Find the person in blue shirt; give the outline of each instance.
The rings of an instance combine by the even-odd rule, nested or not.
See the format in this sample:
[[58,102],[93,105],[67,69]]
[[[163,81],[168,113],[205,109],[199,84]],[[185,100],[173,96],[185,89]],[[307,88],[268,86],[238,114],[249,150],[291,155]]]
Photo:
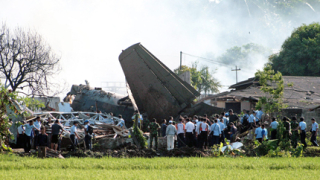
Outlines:
[[221,130],[217,119],[214,120],[215,123],[211,125],[211,129],[210,127],[212,135],[212,141],[211,139],[212,143],[210,144],[214,145],[219,144],[219,140],[221,136]]
[[262,137],[262,141],[268,140],[268,132],[266,128],[265,129],[265,125],[262,125],[261,128],[262,129],[261,133]]
[[36,128],[33,124],[33,121],[31,120],[30,119],[29,124],[26,124],[24,125],[25,129],[25,138],[24,149],[25,153],[29,153],[31,148],[31,143],[32,133],[35,129],[39,131],[40,131],[40,130]]
[[256,112],[256,123],[258,123],[262,122],[262,118],[263,112],[260,107]]
[[305,149],[307,146],[307,144],[305,140],[306,138],[306,128],[307,126],[305,122],[304,121],[304,117],[301,117],[300,120],[299,125],[296,130],[299,129],[300,131],[300,138],[301,142],[304,146]]
[[270,124],[271,128],[271,139],[277,139],[277,133],[278,121],[277,123],[276,118],[273,117],[272,119],[272,123]]
[[225,143],[225,137],[224,132],[226,128],[224,124],[224,119],[222,118],[221,118],[219,123],[218,121],[218,123],[220,127],[221,132],[220,143],[221,141],[224,145]]
[[250,125],[251,128],[255,127],[256,119],[256,115],[255,111],[252,111],[248,119],[248,121]]
[[311,132],[312,133],[311,137],[311,141],[314,146],[319,146],[317,143],[316,136],[317,138],[317,133],[319,126],[318,128],[318,123],[316,122],[314,118],[311,119],[312,123],[312,127]]
[[256,138],[261,144],[262,140],[262,130],[260,126],[260,124],[256,125],[258,126],[255,131]]

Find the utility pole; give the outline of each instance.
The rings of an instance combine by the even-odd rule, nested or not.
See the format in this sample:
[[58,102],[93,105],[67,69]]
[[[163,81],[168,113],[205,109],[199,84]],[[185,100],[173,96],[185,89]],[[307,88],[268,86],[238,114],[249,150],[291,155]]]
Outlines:
[[180,51],[180,66],[179,70],[181,71],[182,67],[182,51]]
[[236,71],[236,83],[238,83],[238,77],[237,72],[241,70],[240,68],[238,69],[236,65],[236,69],[231,69],[231,71]]

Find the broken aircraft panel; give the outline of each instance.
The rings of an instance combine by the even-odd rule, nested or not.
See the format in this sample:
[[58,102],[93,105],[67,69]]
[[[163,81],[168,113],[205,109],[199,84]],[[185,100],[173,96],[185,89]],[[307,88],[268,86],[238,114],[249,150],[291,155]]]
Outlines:
[[[132,115],[134,111],[130,99],[126,96],[114,93],[103,91],[105,90],[89,88],[91,87],[88,85],[79,85],[73,85],[70,91],[64,99],[65,102],[70,102],[71,106],[74,111],[83,111],[96,112],[96,110],[102,111],[104,113],[108,113],[113,112],[117,117],[120,113],[126,121],[130,123]],[[74,99],[71,103],[71,96],[74,96]]]
[[144,47],[139,43],[137,43],[128,48],[121,53],[119,57],[119,60],[125,75],[126,79],[138,108],[141,113],[147,113],[149,118],[167,118],[171,116],[175,117],[179,115],[181,111],[190,106],[190,105],[195,98],[200,95],[192,86],[182,80]]

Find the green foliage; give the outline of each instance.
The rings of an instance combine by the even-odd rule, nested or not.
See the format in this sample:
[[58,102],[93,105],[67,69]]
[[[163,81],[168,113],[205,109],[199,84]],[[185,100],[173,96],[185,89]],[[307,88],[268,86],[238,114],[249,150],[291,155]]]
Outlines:
[[212,93],[216,93],[219,92],[219,88],[221,87],[220,83],[217,79],[213,77],[214,71],[210,72],[209,71],[209,67],[207,66],[202,66],[198,71],[198,62],[194,62],[192,65],[192,67],[185,66],[183,65],[180,71],[180,68],[175,69],[174,72],[179,75],[187,71],[190,71],[191,81],[191,85],[197,90],[201,93],[202,92],[204,92],[206,94],[210,92]]
[[267,64],[262,71],[258,70],[259,71],[255,73],[255,77],[258,79],[261,86],[261,91],[265,93],[266,95],[260,98],[256,106],[256,108],[263,108],[265,112],[269,114],[272,113],[277,113],[281,111],[282,109],[286,108],[286,106],[283,102],[284,81],[283,80],[282,75],[280,72],[274,73],[276,72],[272,69],[271,65]]
[[9,119],[7,115],[7,110],[9,110],[9,109],[14,112],[18,113],[18,112],[12,102],[12,100],[16,98],[17,96],[17,94],[13,92],[13,93],[8,91],[1,83],[0,85],[0,151],[5,151],[12,150],[7,146],[8,144],[8,138],[12,138],[11,134],[9,130],[9,129],[11,125],[9,122]]
[[290,37],[286,39],[282,46],[280,53],[270,56],[269,60],[271,65],[274,70],[279,71],[284,75],[297,76],[320,76],[320,58],[319,60],[320,54],[320,23],[313,23],[308,25],[303,25],[294,30]]
[[22,104],[29,108],[30,110],[35,111],[39,110],[40,108],[44,108],[45,106],[45,104],[43,102],[39,101],[34,98],[28,97],[19,97],[18,100]]
[[138,119],[140,115],[141,114],[136,114],[133,127],[133,133],[135,136],[137,140],[142,148],[146,148],[147,147],[147,143],[146,139],[143,135],[143,133],[138,126]]
[[214,179],[218,178],[225,179],[319,179],[320,157],[312,158],[292,158],[288,159],[276,158],[221,158],[146,158],[113,158],[103,157],[99,159],[95,158],[76,158],[60,159],[54,158],[40,159],[33,157],[18,157],[11,155],[0,155],[0,179],[94,179],[122,179],[199,179],[200,174],[206,174],[201,179]]

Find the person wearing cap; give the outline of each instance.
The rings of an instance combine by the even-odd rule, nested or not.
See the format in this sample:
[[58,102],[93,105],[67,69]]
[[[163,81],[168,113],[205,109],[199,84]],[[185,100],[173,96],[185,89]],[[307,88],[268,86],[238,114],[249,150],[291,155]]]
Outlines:
[[190,120],[188,117],[186,120],[187,122],[185,127],[186,139],[186,144],[190,147],[194,146],[193,145],[193,141],[194,137],[193,138],[194,125]]
[[277,133],[278,121],[277,123],[276,118],[273,117],[272,119],[272,123],[270,124],[271,128],[271,141],[273,139],[277,139]]
[[292,117],[291,126],[292,131],[291,142],[292,147],[295,148],[297,147],[298,140],[299,134],[298,135],[299,122],[298,124],[297,119],[296,117]]
[[304,121],[304,117],[300,117],[300,119],[299,126],[295,129],[299,129],[300,131],[300,138],[301,142],[304,146],[305,149],[307,146],[307,144],[305,140],[306,136],[306,128],[307,126],[305,122]]
[[22,146],[22,149],[24,144],[25,138],[25,126],[24,128],[25,121],[22,121],[22,125],[19,126],[17,130],[17,143],[16,141],[17,147],[21,148]]
[[183,118],[181,117],[179,118],[179,122],[176,126],[177,131],[178,143],[178,148],[182,147],[184,146],[185,138],[185,124],[183,124]]
[[34,138],[34,144],[36,150],[37,148],[37,144],[38,144],[37,140],[38,140],[37,136],[39,135],[41,127],[41,120],[39,116],[35,119],[37,120],[34,122],[35,129],[36,128],[34,132],[35,133]]
[[72,124],[75,124],[71,127],[70,132],[70,137],[72,145],[72,151],[75,151],[75,147],[76,147],[78,143],[78,139],[80,139],[80,138],[77,133],[77,127],[79,123],[76,121]]
[[176,127],[174,126],[173,125],[173,121],[171,120],[170,119],[169,124],[166,129],[167,145],[167,150],[169,151],[173,149],[174,149],[174,137],[177,133]]
[[85,120],[84,123],[85,137],[85,141],[86,149],[92,150],[92,134],[90,134],[89,129],[90,123],[89,125],[89,120]]
[[311,137],[311,141],[314,146],[319,146],[317,143],[316,136],[317,138],[317,134],[318,128],[319,130],[318,124],[315,120],[314,118],[311,119],[312,123],[312,127],[311,132],[312,133]]
[[56,152],[58,147],[60,134],[61,132],[59,131],[62,131],[63,133],[64,130],[60,124],[59,126],[59,120],[56,120],[54,124],[53,124],[51,128],[52,130],[51,145],[51,149],[54,149]]

